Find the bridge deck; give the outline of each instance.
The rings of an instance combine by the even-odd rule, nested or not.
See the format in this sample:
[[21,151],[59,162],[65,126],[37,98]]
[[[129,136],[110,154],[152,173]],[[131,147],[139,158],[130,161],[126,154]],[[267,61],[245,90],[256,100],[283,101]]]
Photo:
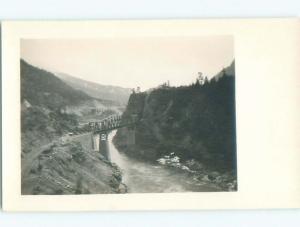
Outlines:
[[114,130],[119,128],[133,126],[137,123],[135,122],[131,123],[128,123],[122,124],[111,126],[100,128],[94,129],[93,132],[96,133],[102,133]]

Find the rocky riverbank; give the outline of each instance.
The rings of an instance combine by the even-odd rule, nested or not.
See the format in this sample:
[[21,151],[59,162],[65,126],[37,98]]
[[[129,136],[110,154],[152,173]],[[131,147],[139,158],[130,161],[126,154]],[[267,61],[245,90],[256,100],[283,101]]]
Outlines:
[[182,162],[179,157],[173,153],[168,154],[170,155],[166,155],[156,161],[162,165],[172,168],[179,169],[190,174],[195,181],[212,184],[219,188],[223,191],[236,191],[237,189],[237,181],[233,174],[233,173],[228,172],[224,173],[221,173],[217,171],[210,170],[204,165],[194,159]]

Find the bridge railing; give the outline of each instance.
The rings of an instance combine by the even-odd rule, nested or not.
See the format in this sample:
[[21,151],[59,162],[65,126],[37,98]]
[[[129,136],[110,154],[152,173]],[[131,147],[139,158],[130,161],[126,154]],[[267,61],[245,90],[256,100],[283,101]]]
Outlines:
[[89,122],[89,126],[93,132],[98,133],[104,131],[108,131],[119,128],[129,126],[136,124],[137,120],[135,119],[129,120],[125,120],[120,117],[122,116],[112,116],[97,122]]
[[124,127],[127,127],[134,126],[138,121],[137,117],[134,115],[129,119],[125,120],[120,116],[122,115],[113,115],[99,121],[91,122],[84,124],[80,125],[83,127],[75,130],[71,132],[68,133],[74,135],[81,134],[91,132],[96,133],[105,132]]

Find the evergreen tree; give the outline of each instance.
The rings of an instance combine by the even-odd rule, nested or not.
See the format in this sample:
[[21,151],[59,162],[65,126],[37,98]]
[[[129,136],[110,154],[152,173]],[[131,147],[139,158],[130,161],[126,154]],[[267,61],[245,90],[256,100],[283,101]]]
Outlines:
[[207,75],[204,80],[204,84],[208,84],[209,82],[208,77],[207,79]]

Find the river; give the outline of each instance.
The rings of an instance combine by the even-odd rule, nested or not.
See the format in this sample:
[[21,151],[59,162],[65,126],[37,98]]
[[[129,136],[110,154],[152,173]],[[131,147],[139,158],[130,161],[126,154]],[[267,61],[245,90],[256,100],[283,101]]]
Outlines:
[[190,173],[180,170],[158,164],[153,164],[136,160],[129,157],[124,154],[119,152],[111,141],[116,132],[115,130],[109,134],[109,146],[110,152],[111,162],[117,164],[122,171],[122,179],[123,183],[127,185],[129,193],[144,193],[179,192],[192,192],[215,191],[220,191],[220,189],[206,182],[200,182],[193,177]]

